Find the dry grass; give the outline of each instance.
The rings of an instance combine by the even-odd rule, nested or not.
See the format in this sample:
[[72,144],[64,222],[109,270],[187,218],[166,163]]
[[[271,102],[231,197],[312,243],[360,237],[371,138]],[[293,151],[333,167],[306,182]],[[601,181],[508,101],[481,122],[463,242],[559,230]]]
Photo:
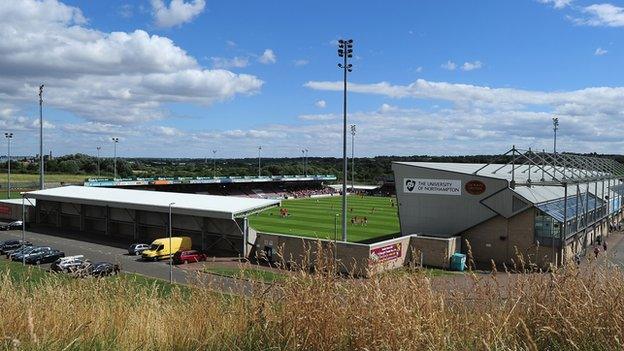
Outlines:
[[166,297],[155,289],[138,289],[125,280],[61,280],[52,278],[38,285],[37,289],[17,283],[6,274],[0,278],[0,333],[3,349],[46,350],[362,350],[620,350],[624,348],[624,276],[621,271],[595,262],[580,270],[574,267],[546,274],[499,274],[483,276],[467,274],[468,287],[438,291],[431,286],[437,282],[421,272],[397,275],[379,275],[366,280],[346,280],[327,274],[294,274],[281,284],[269,286],[260,283],[248,298],[235,298],[215,294],[207,287],[184,292],[175,289]]

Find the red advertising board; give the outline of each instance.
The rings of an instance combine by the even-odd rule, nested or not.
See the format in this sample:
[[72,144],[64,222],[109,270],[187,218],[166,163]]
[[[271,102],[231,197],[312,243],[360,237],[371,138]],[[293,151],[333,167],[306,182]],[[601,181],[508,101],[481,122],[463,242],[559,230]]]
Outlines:
[[4,215],[11,216],[12,212],[10,207],[5,205],[0,205],[0,214]]
[[399,241],[399,243],[392,244],[371,249],[370,254],[370,258],[373,263],[380,263],[399,258],[402,256],[402,245]]

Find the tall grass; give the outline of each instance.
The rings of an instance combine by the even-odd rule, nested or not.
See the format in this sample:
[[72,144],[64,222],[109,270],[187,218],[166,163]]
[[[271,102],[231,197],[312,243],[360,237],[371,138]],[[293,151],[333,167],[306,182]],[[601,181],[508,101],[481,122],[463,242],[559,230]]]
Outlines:
[[432,278],[422,272],[378,275],[368,279],[345,279],[322,273],[298,273],[275,285],[258,284],[247,298],[215,294],[209,287],[181,290],[175,288],[164,296],[156,286],[137,289],[130,280],[62,280],[50,278],[35,290],[18,283],[7,274],[0,276],[0,333],[2,349],[14,350],[318,350],[624,350],[624,276],[620,270],[593,262],[580,269],[574,266],[544,274],[507,274],[479,275],[470,273],[464,276]]

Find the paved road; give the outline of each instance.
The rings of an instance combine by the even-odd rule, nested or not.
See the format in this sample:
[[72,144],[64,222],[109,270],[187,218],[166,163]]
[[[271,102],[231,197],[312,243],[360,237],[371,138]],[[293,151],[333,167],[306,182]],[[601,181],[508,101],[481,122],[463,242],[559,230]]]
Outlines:
[[[83,255],[92,262],[105,261],[120,264],[122,271],[140,274],[158,279],[169,280],[169,268],[168,261],[150,262],[141,261],[140,256],[129,256],[125,245],[105,243],[95,238],[88,238],[89,242],[70,235],[68,237],[55,235],[37,230],[25,232],[26,239],[39,246],[49,246],[62,251],[68,256],[75,255]],[[173,266],[173,281],[178,284],[197,285],[209,285],[213,289],[227,293],[242,294],[249,294],[255,285],[251,282],[208,274],[200,273],[192,266],[200,264]],[[22,232],[18,230],[0,232],[0,241],[22,238]],[[48,265],[43,265],[46,269]]]

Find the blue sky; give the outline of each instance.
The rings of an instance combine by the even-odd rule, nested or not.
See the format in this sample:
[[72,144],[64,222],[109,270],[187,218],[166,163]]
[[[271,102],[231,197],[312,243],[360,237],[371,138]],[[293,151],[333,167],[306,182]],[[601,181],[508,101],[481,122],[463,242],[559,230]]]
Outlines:
[[560,117],[560,148],[570,151],[624,153],[620,132],[624,126],[624,90],[621,86],[623,50],[624,4],[580,0],[400,1],[369,2],[355,1],[214,1],[206,0],[68,1],[0,0],[0,127],[15,134],[13,145],[17,154],[37,153],[37,84],[45,83],[45,148],[59,154],[80,152],[94,154],[96,146],[102,146],[103,154],[112,152],[111,136],[120,137],[119,154],[129,156],[204,157],[216,149],[221,157],[253,157],[259,144],[269,156],[298,156],[302,147],[310,149],[310,156],[338,156],[341,151],[341,71],[337,68],[336,39],[353,38],[355,42],[349,101],[350,122],[358,125],[356,153],[362,156],[384,155],[501,153],[512,147],[551,148],[551,117]]

